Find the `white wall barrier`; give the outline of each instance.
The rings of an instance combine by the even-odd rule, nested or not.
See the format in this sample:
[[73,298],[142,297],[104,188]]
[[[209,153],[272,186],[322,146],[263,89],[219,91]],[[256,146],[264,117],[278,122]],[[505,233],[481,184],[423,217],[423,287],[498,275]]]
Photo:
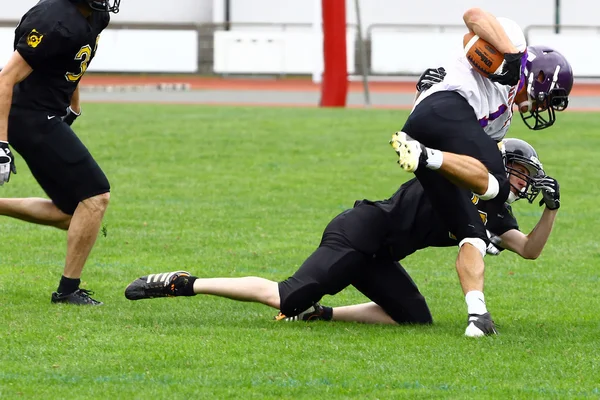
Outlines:
[[396,74],[419,75],[427,68],[439,66],[443,62],[456,57],[460,55],[462,50],[462,38],[466,32],[402,32],[374,31],[371,35],[371,72],[375,74]]
[[538,32],[532,31],[528,36],[529,44],[533,45],[538,44],[550,46],[563,54],[572,66],[574,76],[581,77],[600,77],[600,55],[590,49],[600,49],[600,34],[596,33],[590,33],[586,34],[571,32],[564,32],[559,34]]
[[[316,70],[323,71],[322,38],[311,31],[234,30],[214,32],[214,72],[220,74],[311,74]],[[100,41],[98,54],[90,66],[90,71],[103,72],[138,72],[193,73],[198,72],[198,61],[207,56],[199,53],[198,32],[192,29],[182,30],[113,29],[105,30]],[[424,69],[437,65],[461,53],[463,31],[428,32],[416,31],[405,31],[375,30],[371,31],[371,74],[392,74],[419,75]],[[563,53],[571,63],[575,76],[600,78],[600,56],[589,49],[600,48],[600,35],[596,29],[563,29],[559,35],[546,28],[528,30],[529,44],[544,44],[552,47]],[[4,66],[13,51],[14,28],[0,27],[0,67]],[[347,31],[347,57],[348,73],[355,74],[355,51],[356,29],[352,28]]]
[[[301,74],[311,74],[316,69],[323,72],[323,40],[320,34],[318,38],[313,32],[290,31],[286,32],[269,32],[235,30],[233,31],[221,31],[215,32],[214,41],[214,72],[222,74],[233,73]],[[356,32],[347,32],[347,57],[348,73],[353,74],[355,70],[355,46]]]
[[[371,72],[375,74],[386,74],[397,75],[402,74],[417,75],[427,68],[438,66],[443,61],[459,55],[462,50],[462,40],[464,33],[442,32],[397,32],[373,31],[371,35]],[[561,52],[569,61],[576,77],[589,77],[600,78],[600,55],[590,50],[600,48],[600,35],[596,30],[580,31],[576,32],[565,30],[559,34],[550,33],[546,30],[541,32],[537,31],[530,31],[528,37],[528,45],[547,45]]]
[[[97,55],[90,65],[89,71],[104,72],[154,72],[193,73],[198,72],[198,36],[196,30],[149,30],[127,29],[107,29],[102,34]],[[14,28],[0,28],[0,67],[5,65],[13,51]]]

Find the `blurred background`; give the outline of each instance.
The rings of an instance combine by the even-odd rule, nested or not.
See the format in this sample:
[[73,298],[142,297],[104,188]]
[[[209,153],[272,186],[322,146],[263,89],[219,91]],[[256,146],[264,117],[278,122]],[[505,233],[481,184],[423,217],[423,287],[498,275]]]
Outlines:
[[[523,29],[529,44],[548,45],[563,53],[571,63],[577,83],[594,83],[600,76],[600,57],[589,49],[600,49],[600,26],[596,18],[600,13],[600,4],[595,0],[540,0],[536,1],[508,0],[500,2],[457,0],[408,1],[404,0],[238,0],[122,0],[120,13],[113,16],[110,26],[102,35],[99,51],[88,71],[93,73],[126,74],[130,79],[142,75],[179,75],[177,89],[197,88],[190,78],[256,78],[279,81],[287,77],[304,77],[306,82],[317,86],[322,82],[325,58],[323,27],[324,6],[332,5],[337,23],[344,22],[346,37],[345,66],[348,80],[357,82],[356,90],[368,91],[373,82],[414,82],[425,68],[434,67],[462,50],[462,38],[466,30],[462,20],[463,12],[472,6],[480,7],[496,15],[514,19]],[[14,29],[20,18],[37,0],[4,1],[0,21],[0,66],[4,64],[12,52]],[[319,102],[314,97],[289,99],[295,104]],[[353,98],[350,94],[349,103],[370,103],[373,99]],[[88,73],[82,83],[108,85],[107,81],[91,81]],[[393,102],[375,96],[374,101],[385,105]],[[399,87],[399,91],[413,91],[413,86]],[[174,82],[163,78],[159,83]],[[273,102],[286,101],[274,97]]]

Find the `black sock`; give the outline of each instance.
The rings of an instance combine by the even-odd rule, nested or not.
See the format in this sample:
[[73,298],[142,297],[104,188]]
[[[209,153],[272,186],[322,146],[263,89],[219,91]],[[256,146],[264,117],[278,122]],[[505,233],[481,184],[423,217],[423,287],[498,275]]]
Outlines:
[[185,277],[185,283],[182,289],[181,290],[181,296],[195,296],[194,289],[193,290],[194,283],[197,278],[198,277],[190,276],[189,277]]
[[321,317],[326,321],[331,321],[333,317],[333,309],[332,307],[322,306],[322,313]]
[[59,285],[57,289],[57,292],[61,294],[66,295],[70,294],[74,292],[78,289],[80,284],[80,279],[78,278],[76,279],[68,278],[62,275]]

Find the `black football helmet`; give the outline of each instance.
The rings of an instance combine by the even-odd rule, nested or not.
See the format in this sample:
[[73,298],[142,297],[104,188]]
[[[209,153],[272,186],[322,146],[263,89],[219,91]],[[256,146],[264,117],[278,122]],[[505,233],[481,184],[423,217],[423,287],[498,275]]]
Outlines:
[[[528,143],[522,140],[514,138],[508,138],[501,141],[500,146],[504,153],[505,164],[508,176],[513,175],[521,179],[527,183],[526,187],[521,190],[515,187],[517,193],[516,195],[511,191],[507,202],[511,203],[521,198],[526,198],[531,204],[539,193],[539,189],[536,188],[535,183],[536,179],[546,176],[542,164],[538,158],[537,153],[533,147]],[[527,176],[519,170],[511,166],[514,163],[524,166],[528,171]]]
[[117,13],[119,12],[120,0],[112,0],[112,2],[109,0],[71,0],[71,2],[76,3],[83,3],[88,5],[92,10],[97,11]]
[[527,59],[524,73],[526,77],[526,89],[529,105],[529,110],[521,115],[524,122],[532,130],[544,129],[553,125],[556,118],[555,113],[565,110],[568,105],[568,98],[573,85],[573,73],[570,64],[562,54],[548,46],[527,46]]

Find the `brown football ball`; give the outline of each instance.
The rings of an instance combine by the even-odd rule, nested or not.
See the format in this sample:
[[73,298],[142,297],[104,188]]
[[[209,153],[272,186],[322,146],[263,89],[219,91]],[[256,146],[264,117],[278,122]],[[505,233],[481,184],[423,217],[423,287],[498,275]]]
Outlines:
[[472,32],[468,32],[463,39],[463,45],[466,57],[469,62],[475,71],[486,77],[490,74],[496,74],[501,72],[502,70],[504,59],[504,55],[487,42]]

